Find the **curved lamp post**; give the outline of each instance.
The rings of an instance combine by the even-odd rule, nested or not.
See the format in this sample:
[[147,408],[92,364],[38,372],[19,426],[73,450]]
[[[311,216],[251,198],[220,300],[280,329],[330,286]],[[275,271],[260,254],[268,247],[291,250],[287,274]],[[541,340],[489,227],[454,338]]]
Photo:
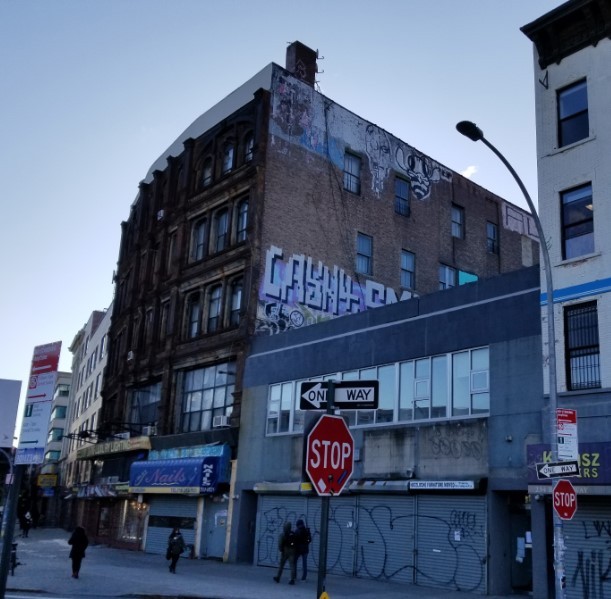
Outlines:
[[[483,133],[474,122],[466,121],[461,121],[456,126],[457,131],[473,141],[481,141],[500,159],[512,175],[522,192],[534,219],[540,242],[541,253],[543,257],[545,277],[548,341],[549,407],[549,417],[551,456],[552,462],[557,460],[557,436],[556,423],[557,401],[556,360],[556,342],[553,300],[553,282],[550,256],[542,225],[536,209],[532,200],[522,181],[512,166],[498,149],[485,138]],[[562,521],[554,511],[553,517],[554,527],[554,565],[556,576],[556,597],[560,599],[565,596],[563,586],[565,579],[564,556],[564,541]],[[552,479],[552,490],[557,483],[557,479]]]

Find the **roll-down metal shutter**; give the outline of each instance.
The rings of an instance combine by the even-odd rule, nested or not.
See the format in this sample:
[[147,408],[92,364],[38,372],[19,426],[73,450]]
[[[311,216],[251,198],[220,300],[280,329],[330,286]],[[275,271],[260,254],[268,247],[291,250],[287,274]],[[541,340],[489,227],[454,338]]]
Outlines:
[[298,496],[259,495],[258,500],[256,536],[255,561],[257,565],[277,566],[279,562],[278,539],[283,529],[283,525],[287,520],[291,522],[293,529],[297,519],[301,518],[307,521],[307,501],[305,497]]
[[356,575],[363,578],[382,579],[414,583],[414,542],[415,530],[414,497],[404,496],[361,495],[359,501],[357,539]]
[[[327,558],[327,573],[342,575],[353,576],[355,568],[355,558],[357,515],[356,497],[352,496],[340,497],[330,497],[328,529]],[[318,507],[315,518],[316,523],[320,523],[320,514],[321,498],[312,499],[311,503]],[[316,564],[318,564],[318,553],[314,554]],[[317,552],[319,546],[317,542],[316,547]]]
[[578,509],[573,519],[563,523],[563,527],[566,550],[564,555],[566,579],[566,599],[601,598],[607,596],[609,575],[609,552],[611,536],[611,505],[597,502],[588,502],[580,496]]
[[475,496],[422,496],[417,497],[417,535],[416,585],[444,588],[485,594],[487,590],[487,514],[485,497]]
[[193,520],[193,528],[182,528],[181,531],[186,544],[193,544],[195,539],[195,523],[197,515],[197,497],[178,496],[148,495],[149,507],[149,525],[147,531],[146,544],[145,551],[150,553],[165,554],[168,542],[168,538],[172,530],[172,526],[155,526],[150,524],[160,520],[157,516],[161,517],[166,516],[188,518]]

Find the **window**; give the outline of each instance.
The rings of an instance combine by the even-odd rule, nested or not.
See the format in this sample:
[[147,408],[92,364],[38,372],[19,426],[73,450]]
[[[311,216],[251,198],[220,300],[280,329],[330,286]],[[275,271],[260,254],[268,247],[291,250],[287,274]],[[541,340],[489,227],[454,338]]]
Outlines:
[[558,91],[557,96],[558,124],[558,139],[559,147],[565,146],[585,138],[589,137],[589,122],[588,109],[587,86],[586,81],[583,80],[577,83]]
[[222,164],[222,174],[226,174],[230,172],[233,168],[234,162],[234,147],[233,143],[227,143],[224,147],[223,151]]
[[233,408],[233,397],[235,377],[235,363],[226,363],[184,372],[182,388],[182,409],[181,432],[187,432],[208,430],[212,428],[214,416],[231,415]]
[[355,194],[360,194],[361,188],[360,176],[361,168],[361,160],[359,157],[352,154],[346,153],[344,161],[344,189]]
[[402,249],[401,254],[401,287],[408,289],[415,289],[415,255],[411,252]]
[[130,391],[129,396],[129,421],[131,427],[142,425],[151,425],[156,423],[158,419],[158,409],[161,398],[161,383],[154,383],[148,386],[137,388]]
[[53,450],[54,451],[49,451],[45,453],[45,462],[55,462],[59,460],[61,451],[57,451]]
[[247,198],[242,200],[238,203],[237,216],[237,221],[236,242],[240,242],[245,241],[247,237],[248,215],[248,210],[249,204]]
[[561,193],[562,207],[563,258],[568,259],[589,254],[594,252],[593,213],[593,205],[591,184],[587,184]]
[[203,187],[207,187],[212,184],[213,178],[213,167],[212,158],[208,158],[203,162],[202,175],[202,183]]
[[169,330],[169,323],[170,305],[170,301],[166,301],[161,304],[161,315],[159,329],[159,340],[162,341],[167,337]]
[[[326,381],[330,379],[344,381],[379,380],[379,407],[375,410],[340,410],[340,414],[350,426],[373,426],[385,423],[451,418],[458,419],[490,413],[489,384],[489,347],[480,347],[446,354],[422,357],[412,360],[376,366],[364,369],[333,373],[307,380],[312,381]],[[299,407],[302,380],[275,383],[269,386],[266,435],[302,432],[304,428],[304,412]]]
[[405,216],[410,216],[409,195],[409,182],[404,179],[397,177],[395,180],[395,213]]
[[242,300],[242,294],[243,286],[242,279],[238,279],[233,282],[231,286],[231,299],[229,319],[229,326],[238,326],[240,321],[240,315]]
[[244,145],[244,162],[247,163],[252,161],[254,153],[254,136],[252,133],[248,133],[245,138]]
[[153,309],[149,309],[145,311],[144,324],[144,342],[146,348],[151,341],[153,330]]
[[442,290],[456,286],[457,282],[457,273],[456,269],[446,265],[441,264],[439,267],[439,289]]
[[372,271],[373,243],[372,237],[358,232],[357,238],[356,273],[371,275]]
[[58,384],[55,391],[54,398],[61,397],[68,397],[70,388],[70,386],[66,384]]
[[47,443],[56,441],[60,441],[63,437],[63,428],[52,428],[49,432],[47,440]]
[[205,218],[201,218],[193,223],[191,235],[191,240],[190,257],[191,261],[198,261],[204,258],[206,247],[206,241],[207,221]]
[[222,289],[221,285],[216,285],[209,290],[208,301],[208,311],[207,332],[212,333],[216,331],[220,328],[221,308]]
[[200,334],[201,318],[201,310],[200,293],[193,293],[188,297],[187,304],[187,337],[192,339],[196,337]]
[[220,210],[215,216],[215,251],[218,252],[222,251],[227,246],[228,238],[228,214],[227,210]]
[[567,389],[574,390],[597,388],[601,387],[599,358],[600,354],[597,309],[597,304],[595,301],[565,307],[564,313],[566,365],[567,377]]
[[487,222],[486,227],[486,231],[487,239],[486,237],[487,251],[488,253],[497,254],[499,253],[499,246],[498,225],[491,222]]
[[465,238],[464,231],[464,209],[457,205],[453,204],[451,210],[451,217],[452,221],[451,226],[451,232],[453,237],[461,239]]
[[100,343],[100,350],[99,354],[100,360],[104,357],[106,349],[107,335],[104,335],[101,340]]
[[169,273],[171,272],[174,260],[176,247],[176,233],[172,232],[169,236],[168,241],[168,245],[166,261],[166,272]]

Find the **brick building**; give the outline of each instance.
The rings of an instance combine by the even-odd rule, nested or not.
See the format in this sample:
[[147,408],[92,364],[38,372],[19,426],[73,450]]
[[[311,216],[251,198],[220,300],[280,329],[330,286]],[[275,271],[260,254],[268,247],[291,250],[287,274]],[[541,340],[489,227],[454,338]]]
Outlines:
[[[147,550],[159,550],[168,525],[179,521],[196,556],[225,556],[226,494],[231,485],[230,459],[236,459],[244,364],[252,336],[276,334],[519,269],[538,262],[538,242],[530,214],[478,186],[380,128],[333,102],[315,89],[316,52],[295,41],[287,50],[287,69],[272,63],[193,122],[152,166],[142,183],[123,229],[117,269],[101,425],[106,435],[131,434],[131,439],[82,452],[81,459],[104,459],[102,476],[119,480],[148,514]],[[177,464],[207,471],[205,480],[172,493],[153,484],[154,472],[172,478]],[[132,464],[149,441],[148,467],[137,473]],[[129,499],[117,494],[115,510]]]

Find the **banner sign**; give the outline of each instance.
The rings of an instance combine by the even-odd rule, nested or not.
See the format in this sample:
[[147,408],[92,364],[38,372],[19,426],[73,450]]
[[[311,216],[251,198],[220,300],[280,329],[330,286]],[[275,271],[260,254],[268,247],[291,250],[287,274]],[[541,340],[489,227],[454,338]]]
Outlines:
[[25,408],[18,448],[15,457],[15,464],[43,464],[53,398],[55,390],[61,345],[62,341],[35,347],[34,349],[26,399]]
[[[579,466],[580,476],[571,476],[571,482],[575,485],[611,485],[611,442],[595,442],[593,443],[579,443],[579,449],[577,461]],[[528,484],[551,484],[551,480],[539,480],[537,476],[537,465],[552,463],[551,449],[549,444],[535,444],[527,446],[528,478]]]

